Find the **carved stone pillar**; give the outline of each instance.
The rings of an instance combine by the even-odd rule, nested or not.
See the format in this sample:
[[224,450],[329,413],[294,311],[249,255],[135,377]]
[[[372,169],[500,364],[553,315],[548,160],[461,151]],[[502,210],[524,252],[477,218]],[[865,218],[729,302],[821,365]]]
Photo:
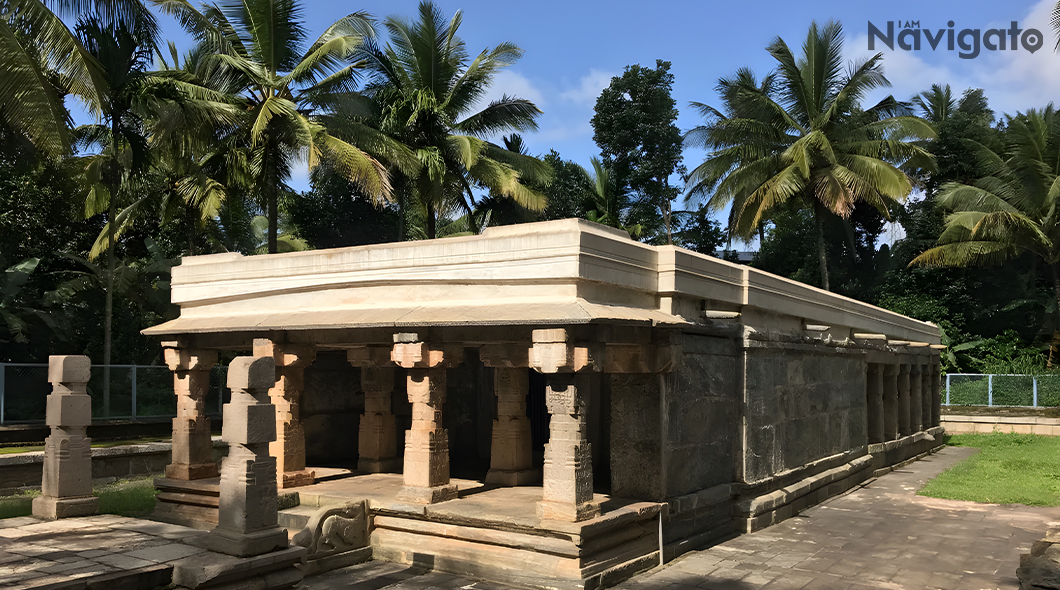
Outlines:
[[543,496],[538,508],[538,516],[542,519],[575,522],[592,518],[600,514],[600,506],[593,501],[592,449],[589,441],[586,421],[591,379],[586,375],[578,375],[578,371],[594,369],[593,356],[587,347],[579,347],[570,342],[565,329],[534,330],[530,363],[547,376],[546,405],[550,414],[549,440],[545,447],[543,475]]
[[931,423],[932,426],[939,426],[941,423],[941,365],[936,363],[931,365],[932,369],[931,374],[931,383],[932,401],[931,414],[932,418]]
[[41,494],[32,500],[32,514],[38,517],[52,519],[91,515],[98,509],[98,499],[92,495],[92,462],[91,439],[86,436],[86,429],[91,423],[91,399],[87,392],[87,384],[90,378],[90,359],[86,356],[49,356],[48,380],[54,387],[46,402],[46,421],[52,432],[46,439]]
[[277,484],[281,489],[314,484],[316,472],[306,469],[306,457],[304,428],[300,418],[300,402],[304,387],[304,369],[315,361],[316,351],[311,345],[276,343],[268,339],[255,339],[253,343],[253,353],[255,357],[270,357],[274,359],[277,380],[268,393],[276,410],[276,438],[269,445],[270,454],[277,459]]
[[446,395],[446,368],[459,363],[462,358],[462,347],[449,347],[433,346],[419,340],[418,334],[396,334],[392,357],[394,363],[408,370],[407,391],[412,408],[412,425],[406,436],[403,479],[404,485],[397,496],[398,500],[414,503],[429,504],[455,499],[458,493],[457,486],[450,483],[448,436],[442,422],[442,410]]
[[528,362],[528,345],[508,344],[498,344],[481,347],[480,357],[485,366],[493,367],[494,391],[497,398],[497,410],[492,429],[491,450],[491,465],[485,481],[489,483],[510,486],[526,485],[539,482],[541,478],[541,471],[532,468],[532,447],[530,423],[526,410],[526,398],[529,387]]
[[899,364],[898,383],[898,426],[899,436],[902,437],[913,434],[911,423],[910,376],[910,366],[905,363]]
[[933,383],[933,374],[934,364],[929,363],[922,366],[921,378],[922,404],[922,430],[926,430],[934,426],[933,417],[934,398]]
[[884,442],[885,423],[884,414],[884,387],[882,366],[875,363],[869,363],[867,369],[867,389],[866,394],[867,434],[869,443],[877,443]]
[[898,436],[898,381],[899,369],[897,365],[891,364],[885,364],[882,371],[883,379],[884,431],[884,441],[895,440]]
[[358,442],[358,471],[374,473],[401,471],[401,461],[397,454],[397,439],[396,418],[392,411],[392,397],[394,388],[395,372],[390,360],[390,347],[358,347],[347,351],[347,358],[350,363],[360,368],[361,387],[365,397],[365,410],[360,419]]
[[181,348],[163,343],[165,361],[174,375],[174,390],[177,397],[177,415],[173,420],[172,451],[172,463],[166,467],[166,478],[188,480],[216,477],[219,472],[213,457],[213,444],[211,438],[210,421],[205,412],[205,402],[209,387],[210,371],[217,361],[217,351]]
[[237,357],[229,366],[227,382],[232,391],[231,402],[224,405],[223,439],[229,444],[229,452],[223,463],[221,473],[218,526],[207,536],[207,544],[211,550],[241,557],[257,555],[288,547],[287,531],[277,525],[278,503],[276,473],[277,459],[269,454],[269,445],[276,437],[276,414],[268,393],[276,383],[276,368],[273,356],[260,357]]
[[922,367],[918,362],[914,362],[910,367],[909,379],[910,383],[910,429],[913,433],[924,430],[923,409]]
[[586,419],[589,394],[588,387],[590,382],[587,375],[555,374],[547,376],[546,405],[550,414],[549,442],[545,446],[543,477],[543,496],[538,508],[538,516],[543,519],[569,521],[574,522],[591,518],[600,514],[600,506],[593,502],[593,480],[591,444],[587,439]]

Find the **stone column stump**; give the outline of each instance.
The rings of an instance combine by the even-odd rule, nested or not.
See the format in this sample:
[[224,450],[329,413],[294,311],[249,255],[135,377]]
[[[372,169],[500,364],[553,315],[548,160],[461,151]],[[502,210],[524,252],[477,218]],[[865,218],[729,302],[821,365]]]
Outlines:
[[172,463],[166,467],[166,477],[179,480],[192,480],[217,477],[218,469],[213,457],[210,421],[205,412],[205,402],[209,387],[210,371],[217,361],[217,351],[181,348],[163,343],[165,361],[174,375],[174,391],[177,398],[177,415],[173,420],[172,449]]
[[86,436],[86,429],[91,423],[91,399],[87,392],[87,384],[90,378],[90,359],[86,356],[49,356],[48,378],[54,389],[47,399],[46,412],[47,425],[51,427],[51,435],[46,439],[41,494],[32,500],[32,512],[35,516],[52,519],[91,515],[97,512],[98,499],[92,495],[92,464],[91,439]]
[[593,502],[593,480],[591,444],[587,439],[588,375],[552,374],[548,376],[546,392],[546,405],[551,416],[548,442],[545,446],[543,473],[543,495],[537,511],[540,519],[575,522],[592,518],[600,514],[600,506]]
[[278,511],[276,459],[269,454],[269,444],[276,439],[276,411],[269,398],[269,393],[276,381],[275,360],[270,357],[238,357],[229,365],[228,384],[232,391],[231,402],[224,405],[223,438],[230,447],[221,470],[219,516],[218,526],[207,537],[207,546],[215,551],[240,557],[259,555],[288,547],[287,531],[276,524]]
[[276,343],[268,339],[254,339],[253,347],[254,357],[272,357],[276,365],[276,382],[268,393],[276,410],[276,439],[269,444],[270,454],[277,459],[277,483],[280,488],[289,488],[314,484],[316,472],[306,469],[306,454],[304,428],[300,418],[300,403],[304,388],[304,370],[315,360],[316,352],[313,347],[306,345]]

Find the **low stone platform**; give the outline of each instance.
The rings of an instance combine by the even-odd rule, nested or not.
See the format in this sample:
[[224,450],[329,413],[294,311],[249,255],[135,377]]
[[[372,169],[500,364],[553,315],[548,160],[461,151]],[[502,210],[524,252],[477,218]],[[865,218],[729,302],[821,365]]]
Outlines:
[[403,483],[401,474],[374,474],[345,477],[298,488],[301,507],[282,511],[280,521],[292,527],[313,513],[305,508],[339,505],[354,500],[366,500],[371,521],[370,536],[373,558],[527,587],[594,588],[614,583],[659,564],[658,516],[663,504],[616,499],[598,493],[593,500],[601,505],[602,516],[576,523],[538,519],[536,507],[542,496],[541,487],[496,487],[476,481],[453,479],[459,490],[458,499],[425,506],[394,500]]

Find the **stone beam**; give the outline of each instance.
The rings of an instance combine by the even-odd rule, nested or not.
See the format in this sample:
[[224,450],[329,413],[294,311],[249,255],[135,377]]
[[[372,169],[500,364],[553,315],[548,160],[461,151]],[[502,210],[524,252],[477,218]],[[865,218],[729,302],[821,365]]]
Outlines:
[[276,438],[269,446],[271,455],[277,459],[278,487],[287,488],[314,484],[316,472],[306,469],[306,456],[304,427],[300,418],[300,403],[304,388],[304,370],[315,360],[316,350],[313,346],[304,344],[277,343],[269,339],[254,339],[253,344],[253,356],[258,357],[270,357],[274,359],[276,372],[276,382],[268,392],[276,411]]

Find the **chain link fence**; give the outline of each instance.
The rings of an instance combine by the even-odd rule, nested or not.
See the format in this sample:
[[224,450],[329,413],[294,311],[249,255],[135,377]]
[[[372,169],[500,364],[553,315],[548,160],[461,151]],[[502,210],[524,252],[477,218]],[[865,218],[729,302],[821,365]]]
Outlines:
[[[167,366],[111,365],[108,370],[102,366],[92,366],[88,392],[92,399],[92,413],[95,420],[159,417],[171,417],[176,415],[176,399],[174,394],[173,375]],[[45,421],[46,399],[52,388],[47,379],[48,364],[0,363],[0,425],[41,422]],[[230,392],[226,386],[227,367],[215,366],[211,371],[209,389],[205,405],[208,413],[221,414],[221,405],[229,400]],[[109,392],[103,385],[109,376]]]
[[962,406],[1048,407],[1060,407],[1060,375],[1017,375],[995,374],[946,374],[943,405]]

